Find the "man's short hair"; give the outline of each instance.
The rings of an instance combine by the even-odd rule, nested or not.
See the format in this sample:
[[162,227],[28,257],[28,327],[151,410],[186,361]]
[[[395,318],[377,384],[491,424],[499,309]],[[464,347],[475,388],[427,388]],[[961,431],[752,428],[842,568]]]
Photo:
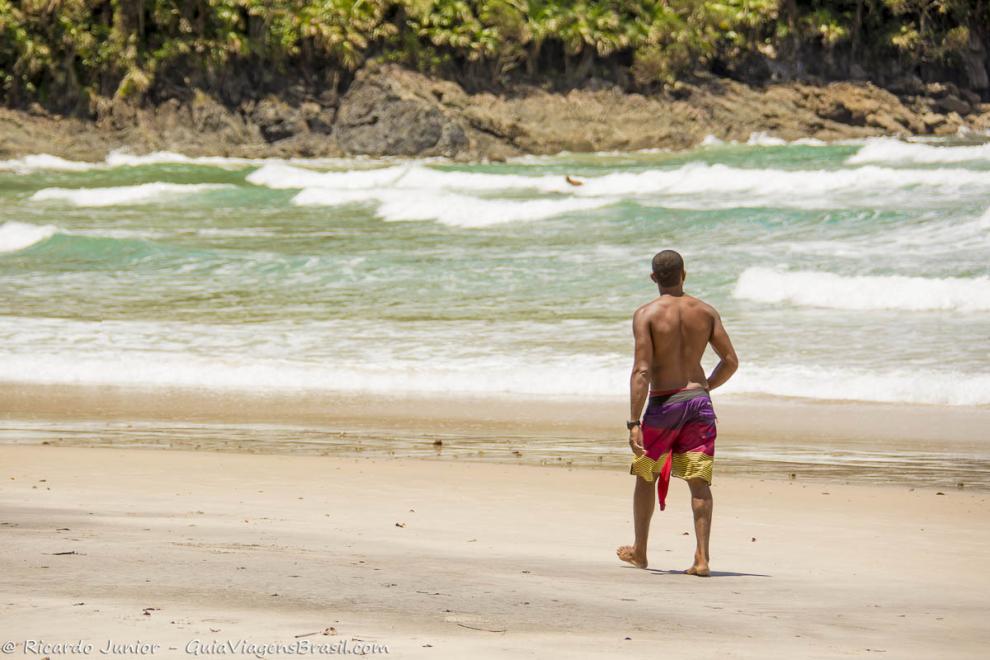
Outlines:
[[654,256],[652,262],[652,270],[657,279],[658,283],[662,286],[667,287],[675,286],[679,284],[681,280],[681,276],[684,271],[684,264],[683,259],[679,253],[673,250],[663,250]]

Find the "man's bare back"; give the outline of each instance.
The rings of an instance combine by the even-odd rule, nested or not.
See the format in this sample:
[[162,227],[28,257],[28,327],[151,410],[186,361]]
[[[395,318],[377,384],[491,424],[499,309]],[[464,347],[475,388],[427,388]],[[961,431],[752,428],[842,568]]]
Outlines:
[[700,362],[709,343],[719,342],[724,331],[718,314],[710,305],[689,295],[683,294],[679,296],[663,295],[639,308],[634,315],[634,325],[640,325],[643,333],[648,333],[652,350],[649,371],[650,388],[655,391],[662,391],[698,387],[709,389],[708,380]]
[[[684,293],[683,286],[686,275],[681,255],[666,249],[654,257],[652,279],[658,285],[660,296],[637,309],[633,316],[634,362],[630,380],[629,444],[635,456],[630,471],[637,476],[634,497],[635,544],[617,548],[618,558],[643,569],[648,563],[646,552],[650,521],[654,510],[653,482],[658,484],[658,496],[663,507],[666,490],[664,474],[682,477],[691,488],[697,545],[693,565],[685,572],[700,576],[709,576],[709,541],[712,510],[711,479],[716,431],[715,418],[708,392],[725,383],[738,367],[737,357],[717,311],[705,302]],[[707,378],[701,361],[709,344],[721,360]],[[651,400],[645,417],[641,418],[648,396]]]

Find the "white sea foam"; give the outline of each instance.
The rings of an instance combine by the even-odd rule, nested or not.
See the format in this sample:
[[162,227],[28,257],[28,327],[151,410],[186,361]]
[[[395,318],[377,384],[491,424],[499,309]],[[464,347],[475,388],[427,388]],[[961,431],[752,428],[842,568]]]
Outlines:
[[46,188],[38,191],[30,197],[30,201],[60,201],[83,207],[97,207],[149,203],[230,187],[226,184],[179,184],[155,182],[137,185],[101,188]]
[[779,146],[788,145],[787,141],[781,138],[772,136],[764,131],[760,131],[751,133],[746,143],[748,146]]
[[735,298],[766,303],[784,303],[803,306],[851,310],[899,310],[922,311],[955,310],[966,312],[990,311],[990,278],[926,278],[891,275],[887,276],[844,276],[828,272],[808,271],[791,271],[760,267],[753,267],[745,270],[738,279],[733,294]]
[[179,153],[167,151],[160,151],[139,155],[133,154],[126,151],[117,150],[109,152],[105,160],[105,165],[110,168],[121,167],[130,167],[161,164],[190,164],[207,165],[219,167],[242,167],[256,164],[260,161],[256,159],[221,157],[192,157]]
[[770,366],[744,365],[724,387],[718,391],[719,395],[755,394],[813,399],[969,406],[990,404],[990,373],[964,373],[917,368],[896,370],[869,370],[811,365],[784,365]]
[[375,204],[377,216],[387,221],[397,221],[434,220],[446,225],[462,227],[481,227],[510,222],[538,220],[573,212],[590,210],[611,204],[614,200],[606,198],[584,199],[565,198],[521,200],[488,199],[444,192],[424,194],[402,190],[355,191],[320,188],[305,188],[293,198],[293,204],[305,206],[336,206],[352,204]]
[[0,225],[0,253],[18,251],[45,240],[51,237],[58,231],[54,225],[38,225],[13,221],[9,221]]
[[662,205],[680,208],[728,208],[772,205],[803,208],[825,208],[876,204],[878,197],[889,198],[897,193],[911,194],[913,205],[928,196],[973,195],[990,193],[990,176],[983,172],[962,169],[906,170],[872,166],[841,170],[790,170],[737,168],[719,164],[692,163],[675,169],[622,172],[582,178],[583,185],[573,186],[561,175],[534,176],[444,171],[415,164],[368,170],[337,172],[319,172],[281,164],[269,164],[250,174],[247,179],[250,183],[275,188],[317,188],[331,191],[355,193],[346,196],[350,203],[360,198],[363,190],[368,201],[376,201],[385,189],[416,191],[426,195],[434,191],[552,193],[584,198],[620,196],[659,201]]
[[[787,145],[810,146],[826,146],[830,143],[820,139],[808,137],[796,139],[792,141],[788,141],[778,137],[772,136],[764,131],[760,131],[751,133],[745,144],[749,146],[782,146]],[[709,134],[699,143],[699,147],[734,145],[738,145],[736,141],[726,141],[721,139],[714,135]]]
[[[694,195],[692,202],[704,207],[723,204],[749,206],[771,203],[800,206],[830,205],[836,196],[851,200],[877,194],[916,189],[944,194],[969,189],[990,190],[990,177],[986,173],[967,170],[901,170],[869,166],[856,169],[834,170],[786,170],[737,168],[719,164],[713,165],[693,163],[674,170],[655,170],[634,174],[616,173],[590,179],[575,193],[582,195],[608,194],[671,195]],[[860,202],[876,204],[875,196]],[[711,194],[711,199],[700,199],[696,196]]]
[[41,170],[80,172],[100,167],[101,163],[67,160],[60,157],[47,154],[35,154],[16,159],[0,161],[0,171],[12,171],[19,174],[25,174]]
[[867,140],[858,152],[847,159],[848,164],[884,163],[901,164],[928,164],[990,161],[990,143],[966,146],[941,146],[930,144],[907,142],[893,138],[875,138]]
[[[0,317],[0,381],[153,387],[191,387],[211,390],[360,392],[377,391],[455,394],[620,397],[627,385],[627,357],[623,354],[556,350],[551,347],[564,331],[597,342],[628,330],[624,323],[613,326],[581,321],[563,321],[558,323],[469,321],[448,323],[396,323],[377,320],[316,322],[280,321],[252,324],[202,324],[166,321],[73,321],[51,318]],[[787,364],[761,365],[747,362],[718,395],[763,395],[825,399],[973,405],[990,405],[990,374],[915,367],[893,370],[834,365]]]
[[110,152],[102,162],[68,160],[60,157],[47,154],[28,155],[21,158],[0,161],[0,171],[12,171],[19,174],[27,174],[40,171],[54,171],[79,172],[91,170],[169,164],[210,166],[228,169],[240,169],[253,166],[263,166],[267,164],[299,164],[314,167],[341,167],[370,166],[387,162],[382,160],[363,157],[337,158],[249,158],[214,156],[202,156],[196,157],[169,151],[158,151],[145,154],[134,154],[126,150],[115,150]]
[[404,165],[372,169],[322,172],[293,166],[283,163],[268,163],[248,175],[245,179],[252,184],[277,189],[320,188],[339,190],[374,190],[382,186],[397,186],[400,181],[414,166]]

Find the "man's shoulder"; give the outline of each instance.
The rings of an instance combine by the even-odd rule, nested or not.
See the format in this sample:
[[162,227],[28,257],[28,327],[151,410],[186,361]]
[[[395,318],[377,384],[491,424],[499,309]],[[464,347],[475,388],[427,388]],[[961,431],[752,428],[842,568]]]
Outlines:
[[633,319],[652,319],[664,313],[665,301],[662,297],[657,297],[640,305],[633,313]]
[[686,302],[694,308],[701,312],[715,317],[719,316],[718,312],[714,306],[697,297],[691,296],[684,296],[687,298]]

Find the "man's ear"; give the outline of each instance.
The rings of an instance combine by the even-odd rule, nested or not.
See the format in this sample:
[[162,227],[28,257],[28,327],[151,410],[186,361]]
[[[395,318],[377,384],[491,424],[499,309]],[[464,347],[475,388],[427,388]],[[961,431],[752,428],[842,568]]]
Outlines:
[[651,272],[650,278],[654,283],[658,283],[656,274]]
[[682,284],[686,281],[687,275],[686,270],[682,270]]

